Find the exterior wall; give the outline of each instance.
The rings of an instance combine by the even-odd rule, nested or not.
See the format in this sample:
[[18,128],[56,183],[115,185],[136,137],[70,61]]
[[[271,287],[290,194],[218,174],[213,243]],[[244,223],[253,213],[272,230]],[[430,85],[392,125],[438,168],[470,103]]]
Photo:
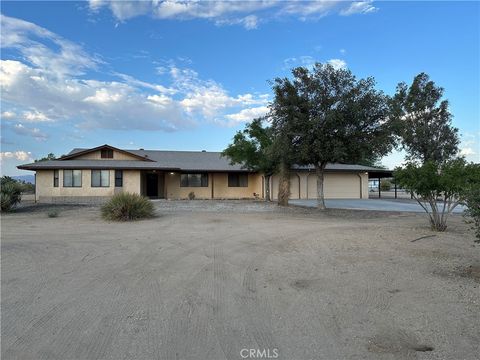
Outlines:
[[42,202],[65,202],[69,201],[78,202],[93,202],[107,198],[120,191],[124,191],[140,193],[140,172],[135,170],[124,170],[123,175],[123,188],[115,188],[115,170],[110,170],[110,187],[91,187],[91,170],[87,169],[82,169],[82,187],[63,187],[63,170],[59,170],[59,187],[53,187],[53,180],[54,170],[40,170],[36,172],[36,200]]
[[[329,172],[325,174],[325,181],[324,186],[325,198],[368,198],[368,173],[344,172]],[[290,182],[291,199],[317,199],[316,177],[315,173],[301,172],[296,172],[291,175]],[[277,175],[272,177],[271,190],[273,199],[277,199],[278,195],[279,179]]]
[[248,187],[228,187],[228,173],[208,173],[208,187],[180,187],[180,173],[174,172],[176,173],[165,173],[166,195],[167,199],[188,199],[188,194],[193,191],[196,199],[209,199],[213,198],[218,199],[237,199],[254,198],[254,193],[258,193],[261,198],[262,196],[262,180],[263,178],[261,174],[248,174]]
[[263,178],[261,174],[249,173],[248,176],[248,187],[228,187],[228,173],[213,173],[214,183],[214,198],[219,199],[235,199],[254,198],[254,193],[258,194],[260,198],[263,197],[262,190],[262,184]]
[[77,157],[72,158],[72,159],[85,160],[83,159],[96,160],[103,160],[107,161],[112,160],[134,160],[141,161],[140,159],[134,156],[124,153],[113,150],[113,159],[102,159],[101,156],[101,150],[99,150],[93,152],[81,155]]

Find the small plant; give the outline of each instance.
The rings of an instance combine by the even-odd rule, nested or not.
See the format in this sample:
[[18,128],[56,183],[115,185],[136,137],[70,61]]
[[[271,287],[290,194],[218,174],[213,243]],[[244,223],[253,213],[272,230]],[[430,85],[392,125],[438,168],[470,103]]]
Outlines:
[[123,192],[113,196],[110,200],[103,205],[101,209],[102,217],[107,220],[120,221],[127,221],[153,217],[154,215],[154,204],[147,198],[137,194]]
[[47,212],[47,216],[50,218],[54,218],[58,217],[59,213],[59,211],[55,209],[51,210]]
[[388,180],[381,180],[380,185],[380,190],[383,191],[390,191],[392,186],[391,182]]
[[194,200],[195,198],[195,194],[192,190],[188,195],[189,200]]
[[21,200],[21,196],[22,188],[20,184],[16,180],[11,178],[7,176],[1,178],[0,200],[1,202],[1,211],[4,212],[11,211]]

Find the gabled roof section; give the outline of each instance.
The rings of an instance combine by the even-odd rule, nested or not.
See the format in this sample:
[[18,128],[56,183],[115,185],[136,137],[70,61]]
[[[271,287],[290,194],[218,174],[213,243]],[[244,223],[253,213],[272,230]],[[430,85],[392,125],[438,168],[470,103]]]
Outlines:
[[156,160],[153,160],[145,156],[126,150],[120,149],[106,144],[93,148],[87,149],[75,149],[70,152],[70,153],[59,158],[58,160],[67,160],[74,159],[75,157],[90,153],[101,150],[105,149],[109,149],[112,150],[132,156],[139,159],[140,160],[153,162]]

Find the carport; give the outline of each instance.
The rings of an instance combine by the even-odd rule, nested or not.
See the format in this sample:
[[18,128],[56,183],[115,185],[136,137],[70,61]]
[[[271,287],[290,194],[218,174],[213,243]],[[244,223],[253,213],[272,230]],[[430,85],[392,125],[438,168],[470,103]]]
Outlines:
[[397,184],[396,180],[393,175],[393,170],[381,169],[383,170],[369,170],[368,175],[369,181],[374,180],[378,181],[378,198],[381,198],[382,194],[381,187],[381,180],[384,179],[393,179],[394,189],[394,198],[397,199],[398,197],[398,191]]

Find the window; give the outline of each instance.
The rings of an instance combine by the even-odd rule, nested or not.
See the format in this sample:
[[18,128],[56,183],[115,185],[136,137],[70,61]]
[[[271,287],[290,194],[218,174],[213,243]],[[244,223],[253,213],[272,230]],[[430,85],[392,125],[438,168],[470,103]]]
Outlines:
[[54,170],[53,177],[53,185],[54,187],[58,187],[59,185],[59,170]]
[[101,152],[101,158],[104,159],[113,159],[113,150],[111,149],[102,149]]
[[232,173],[228,174],[228,187],[248,187],[248,174],[242,173]]
[[181,174],[180,185],[182,187],[208,187],[208,174],[206,173],[193,173],[191,174]]
[[121,170],[115,170],[115,187],[122,187],[123,185],[123,171]]
[[110,171],[108,170],[92,170],[91,173],[91,186],[94,187],[108,187],[110,186],[110,182],[109,180],[110,176]]
[[80,170],[63,170],[63,186],[66,187],[81,187],[82,185],[82,171]]

